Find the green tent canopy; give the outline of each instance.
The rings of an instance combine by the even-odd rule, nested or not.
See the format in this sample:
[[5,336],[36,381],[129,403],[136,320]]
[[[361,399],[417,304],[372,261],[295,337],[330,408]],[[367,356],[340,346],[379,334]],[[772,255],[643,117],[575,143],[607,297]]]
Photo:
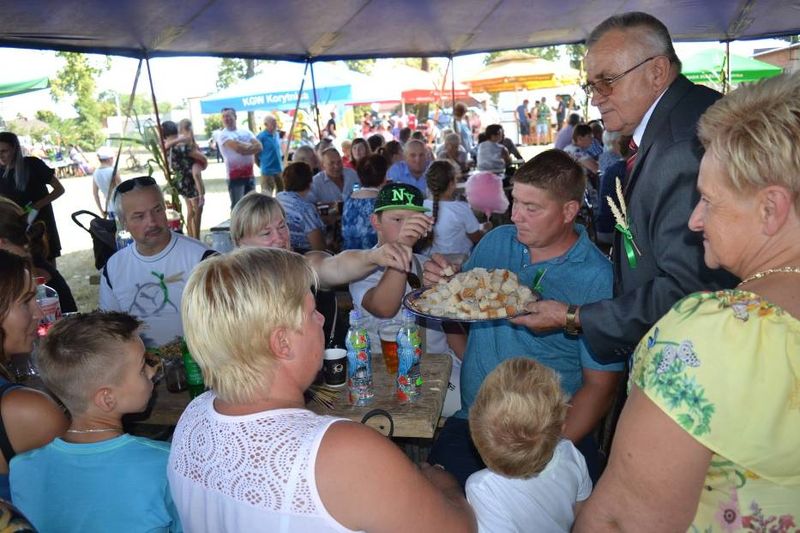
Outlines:
[[[711,49],[697,53],[683,62],[682,73],[692,82],[722,85],[726,72],[726,55],[724,51]],[[747,57],[730,54],[731,66],[731,77],[730,82],[734,84],[752,82],[765,78],[776,76],[782,73],[782,68]]]
[[0,83],[0,98],[5,97],[12,96],[25,93],[50,88],[49,79],[46,77],[29,80],[4,83]]

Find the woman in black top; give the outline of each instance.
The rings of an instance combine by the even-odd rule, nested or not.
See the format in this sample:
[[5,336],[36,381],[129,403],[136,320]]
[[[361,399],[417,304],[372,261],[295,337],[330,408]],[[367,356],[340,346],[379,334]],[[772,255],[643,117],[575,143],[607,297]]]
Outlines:
[[[64,189],[56,177],[54,171],[41,160],[35,157],[24,157],[18,138],[13,132],[0,132],[0,195],[7,197],[29,212],[35,210],[36,214],[31,222],[40,220],[45,224],[49,251],[47,259],[54,263],[56,257],[60,256],[61,248],[60,240],[51,203],[64,193]],[[47,184],[53,190],[48,193]]]

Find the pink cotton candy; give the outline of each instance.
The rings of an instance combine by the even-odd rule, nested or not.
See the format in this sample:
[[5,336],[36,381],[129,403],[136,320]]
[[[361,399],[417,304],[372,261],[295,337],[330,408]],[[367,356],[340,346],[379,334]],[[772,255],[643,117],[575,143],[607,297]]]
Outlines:
[[465,191],[468,202],[473,210],[482,212],[487,216],[487,220],[492,213],[505,213],[509,206],[509,202],[503,189],[502,177],[490,172],[480,172],[474,174],[469,177],[465,185]]

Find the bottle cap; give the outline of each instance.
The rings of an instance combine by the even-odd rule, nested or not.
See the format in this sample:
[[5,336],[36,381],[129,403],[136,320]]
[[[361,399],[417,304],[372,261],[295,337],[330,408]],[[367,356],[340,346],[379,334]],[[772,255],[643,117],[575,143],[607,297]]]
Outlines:
[[350,321],[351,323],[355,320],[360,320],[361,316],[360,312],[356,309],[352,309],[349,314]]
[[44,285],[46,281],[44,277],[42,276],[37,276],[35,279],[37,285]]

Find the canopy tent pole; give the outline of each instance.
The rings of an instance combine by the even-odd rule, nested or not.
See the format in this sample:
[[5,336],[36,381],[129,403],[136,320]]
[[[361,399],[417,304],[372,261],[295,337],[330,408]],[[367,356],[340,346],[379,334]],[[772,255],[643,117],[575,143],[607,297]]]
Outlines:
[[288,135],[287,149],[283,157],[283,167],[285,168],[288,163],[289,151],[293,137],[293,134],[297,120],[300,103],[302,96],[306,74],[309,67],[310,61],[307,61],[301,80],[301,85],[298,94],[291,125]]
[[723,88],[723,94],[727,94],[730,90],[731,78],[731,66],[730,45],[730,41],[726,41],[726,49],[725,66],[726,70],[725,75],[725,82]]
[[441,81],[441,87],[437,87],[440,97],[440,99],[438,103],[441,108],[443,103],[445,99],[443,95],[446,88],[447,81],[447,77],[451,67],[453,59],[451,55],[448,58],[448,63],[446,67],[444,75]]
[[[125,118],[122,129],[122,137],[124,137],[129,122],[137,87],[141,72],[143,60],[141,58],[138,64],[132,89],[126,108]],[[122,142],[120,142],[112,174],[113,177],[117,174],[122,148]]]
[[[152,75],[149,61],[149,57],[145,55],[144,59],[146,64],[148,74],[148,78],[153,106],[156,119],[156,124],[164,165],[165,177],[168,183],[172,184],[170,171],[165,144],[161,130],[161,122],[154,88]],[[176,206],[172,206],[180,213],[180,205]]]
[[313,62],[309,59],[310,68],[312,85],[312,90],[314,98],[314,111],[316,124],[317,126],[319,139],[322,140],[323,139],[322,132],[320,124],[319,115],[319,110],[315,80]]
[[455,82],[454,63],[453,58],[454,57],[450,56],[449,64],[451,72],[451,106],[453,117],[453,121],[454,131],[458,132],[458,126],[456,121],[455,112]]

